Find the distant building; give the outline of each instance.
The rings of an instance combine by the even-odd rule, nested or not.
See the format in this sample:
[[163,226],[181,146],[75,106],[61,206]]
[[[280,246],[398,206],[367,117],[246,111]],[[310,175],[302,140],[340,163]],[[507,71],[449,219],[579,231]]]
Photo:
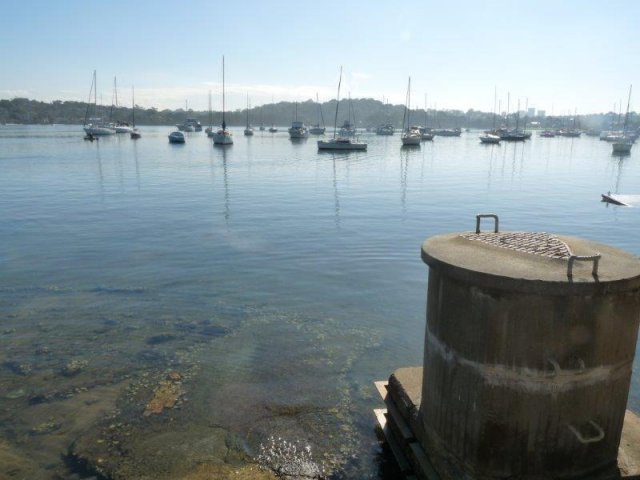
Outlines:
[[528,116],[530,117],[534,117],[535,115],[535,108],[528,108],[527,113]]
[[544,110],[538,110],[537,112],[537,116],[543,118],[546,116],[546,111]]

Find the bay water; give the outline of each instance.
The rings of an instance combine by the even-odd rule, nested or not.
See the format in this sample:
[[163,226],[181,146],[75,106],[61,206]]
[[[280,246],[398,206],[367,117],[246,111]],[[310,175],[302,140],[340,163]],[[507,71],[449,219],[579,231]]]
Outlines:
[[[640,164],[637,151],[624,158],[611,156],[611,145],[596,138],[541,138],[535,135],[527,143],[480,145],[477,132],[463,132],[460,138],[438,137],[416,149],[401,149],[399,136],[382,137],[362,132],[360,139],[369,143],[367,152],[319,153],[314,138],[293,143],[283,127],[275,134],[258,131],[248,138],[235,128],[233,146],[215,147],[204,133],[189,133],[185,145],[168,144],[169,127],[143,127],[140,141],[121,135],[85,142],[80,126],[0,126],[0,461],[0,474],[23,473],[35,479],[93,475],[97,467],[118,478],[185,478],[198,464],[244,464],[271,435],[309,447],[335,478],[393,478],[376,436],[373,409],[383,407],[372,381],[385,379],[398,367],[422,364],[427,270],[420,258],[420,243],[431,235],[474,229],[477,213],[498,213],[502,230],[542,231],[583,237],[640,254],[640,208],[614,206],[600,202],[600,193],[640,194]],[[149,414],[149,401],[168,381],[178,401],[158,414]],[[640,376],[636,359],[629,407],[640,412]]]

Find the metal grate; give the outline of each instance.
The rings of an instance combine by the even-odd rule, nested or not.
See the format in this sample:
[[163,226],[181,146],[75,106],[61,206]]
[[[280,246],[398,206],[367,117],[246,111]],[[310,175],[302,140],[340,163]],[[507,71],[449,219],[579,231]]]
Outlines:
[[569,246],[557,237],[553,235],[543,232],[526,232],[488,233],[469,233],[461,234],[461,237],[469,240],[478,241],[498,247],[505,248],[525,253],[533,254],[552,258],[567,259],[572,256]]

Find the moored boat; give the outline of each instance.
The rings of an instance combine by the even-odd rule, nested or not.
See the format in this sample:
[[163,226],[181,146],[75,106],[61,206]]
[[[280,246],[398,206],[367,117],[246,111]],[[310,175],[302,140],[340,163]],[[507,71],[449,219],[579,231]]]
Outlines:
[[[97,117],[97,87],[96,72],[94,69],[92,82],[85,117],[83,128],[88,139],[95,137],[113,135],[116,133],[114,128],[110,125],[103,122],[101,118]],[[91,97],[93,93],[93,117],[89,118],[88,117],[91,106]]]
[[222,123],[221,128],[216,131],[212,136],[214,145],[229,145],[233,144],[233,138],[232,134],[228,130],[226,126],[225,115],[225,70],[224,55],[222,61],[222,74],[223,78],[222,87]]
[[174,144],[181,143],[185,143],[185,137],[182,131],[175,131],[173,132],[172,132],[168,135],[169,143],[176,143]]
[[389,136],[393,135],[395,130],[393,125],[389,123],[386,124],[382,125],[381,125],[376,128],[376,135]]
[[297,101],[295,107],[295,120],[292,122],[292,126],[288,129],[289,135],[291,139],[303,139],[308,138],[309,132],[303,121],[297,121]]
[[486,144],[499,144],[501,140],[500,136],[489,133],[487,133],[479,137],[481,143]]
[[359,142],[348,137],[336,137],[337,129],[337,123],[339,104],[339,98],[342,73],[342,68],[341,66],[336,102],[336,108],[334,120],[334,135],[332,139],[326,140],[319,140],[317,143],[319,150],[326,150],[331,151],[335,150],[344,151],[362,151],[367,149],[367,144],[363,142]]

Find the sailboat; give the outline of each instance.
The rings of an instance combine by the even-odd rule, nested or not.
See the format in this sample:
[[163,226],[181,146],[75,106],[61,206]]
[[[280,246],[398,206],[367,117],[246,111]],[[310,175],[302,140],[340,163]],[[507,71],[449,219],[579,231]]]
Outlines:
[[499,135],[495,134],[496,130],[496,110],[497,90],[498,89],[494,88],[494,94],[493,117],[493,123],[492,130],[487,132],[483,135],[479,137],[481,144],[499,144],[501,140]]
[[343,151],[350,150],[367,150],[367,144],[363,142],[357,142],[348,137],[336,137],[337,129],[337,122],[339,106],[339,98],[342,74],[342,68],[341,66],[336,103],[336,110],[334,120],[334,131],[333,138],[329,140],[320,140],[317,142],[319,150],[339,150]]
[[275,110],[275,106],[273,96],[272,98],[272,125],[269,129],[269,132],[271,133],[275,133],[279,130],[275,127],[274,122]]
[[[351,98],[349,93],[348,106],[348,119],[344,121],[344,122],[338,134],[342,137],[350,137],[356,135],[355,118],[355,113],[353,109]],[[353,117],[353,122],[351,121]]]
[[295,104],[295,118],[291,126],[288,131],[291,139],[306,139],[309,134],[308,130],[303,121],[298,121],[297,114],[297,101]]
[[213,141],[214,145],[229,145],[233,144],[233,138],[231,132],[228,131],[226,127],[225,114],[225,70],[224,55],[222,58],[222,74],[223,78],[222,87],[222,107],[222,123],[221,127],[213,136]]
[[263,121],[263,106],[261,106],[260,109],[260,124],[259,129],[260,131],[264,131],[265,129]]
[[135,126],[135,105],[134,88],[132,85],[132,127],[130,133],[130,138],[133,139],[137,139],[141,138],[141,135],[139,131]]
[[403,123],[401,140],[403,146],[419,146],[421,141],[421,134],[418,128],[410,126],[410,97],[411,81],[409,76],[407,93],[406,98],[405,109],[403,117]]
[[208,137],[213,137],[214,133],[213,128],[212,122],[213,123],[212,107],[211,98],[211,90],[209,90],[208,95],[208,106],[209,126],[205,129],[205,133],[206,133]]
[[326,129],[325,126],[321,105],[319,102],[318,95],[316,92],[316,102],[318,106],[318,115],[319,113],[318,123],[309,129],[309,133],[316,135],[323,135]]
[[[132,130],[131,126],[125,121],[116,120],[112,122],[116,133],[130,133]],[[117,80],[114,75],[114,88],[115,108],[117,109],[118,105],[117,88]],[[114,102],[112,103],[110,116],[110,121],[112,121],[111,117],[113,117]]]
[[[103,123],[101,118],[97,117],[97,89],[96,72],[94,69],[92,82],[89,97],[89,101],[87,104],[87,108],[83,128],[89,140],[97,136],[106,136],[115,134],[115,129],[110,126]],[[93,117],[89,117],[91,97],[92,92],[94,96],[93,109]]]
[[424,115],[425,123],[424,127],[419,127],[421,135],[421,140],[426,141],[433,141],[434,135],[431,128],[428,127],[428,107],[427,96],[425,92],[425,104]]
[[632,85],[630,85],[627,107],[623,128],[623,134],[621,139],[617,141],[612,144],[613,151],[611,152],[615,155],[629,155],[633,144],[633,139],[627,135],[627,129],[629,112],[631,93],[632,89]]
[[248,95],[247,93],[247,102],[246,123],[246,127],[244,130],[244,135],[247,136],[252,136],[254,135],[254,131],[249,122],[249,111],[250,107]]

